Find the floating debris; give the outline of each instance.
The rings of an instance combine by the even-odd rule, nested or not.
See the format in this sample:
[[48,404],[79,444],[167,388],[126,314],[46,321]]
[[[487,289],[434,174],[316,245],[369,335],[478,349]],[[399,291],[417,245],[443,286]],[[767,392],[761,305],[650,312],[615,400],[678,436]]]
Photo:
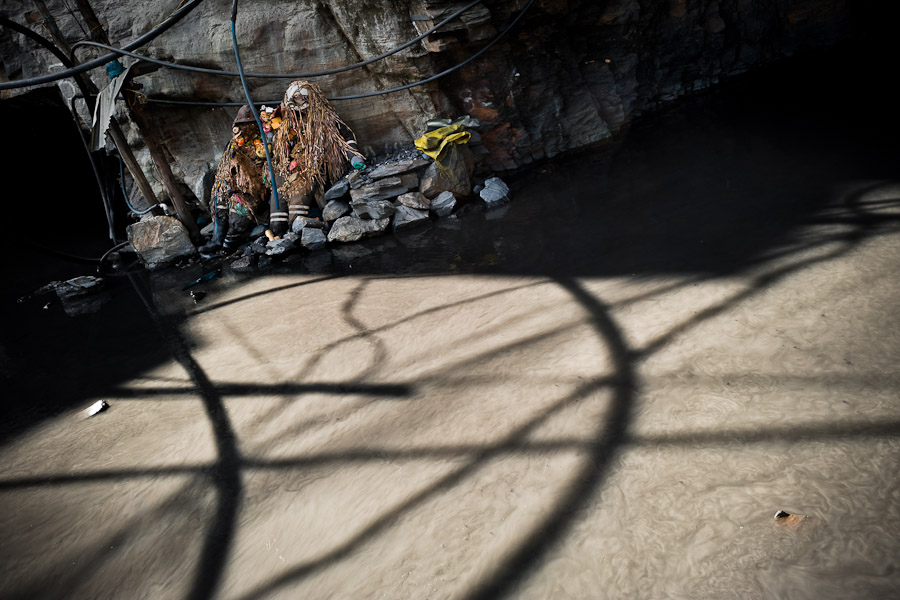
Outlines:
[[212,279],[220,274],[220,269],[215,271],[209,272],[204,274],[195,280],[189,283],[182,288],[182,291],[186,291],[195,286],[201,283]]
[[805,515],[792,514],[782,510],[778,510],[774,516],[776,523],[783,525],[791,529],[795,529],[801,525],[809,517]]
[[91,417],[95,415],[108,409],[109,405],[105,400],[99,400],[86,409],[85,413],[87,417]]

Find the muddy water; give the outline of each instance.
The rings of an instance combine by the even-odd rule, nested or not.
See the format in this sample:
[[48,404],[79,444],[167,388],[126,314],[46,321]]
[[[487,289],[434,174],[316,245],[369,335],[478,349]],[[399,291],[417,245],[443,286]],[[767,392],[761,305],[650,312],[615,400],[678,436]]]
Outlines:
[[[778,107],[747,101],[747,88],[724,91],[638,125],[620,147],[545,166],[514,184],[515,202],[498,212],[471,211],[423,230],[364,244],[357,251],[292,262],[247,278],[228,272],[204,286],[208,297],[197,305],[179,288],[198,273],[179,271],[120,280],[98,314],[54,321],[53,337],[77,346],[92,326],[104,328],[89,353],[40,369],[51,390],[72,390],[56,409],[21,421],[0,449],[0,590],[5,598],[891,598],[900,596],[900,369],[900,282],[900,176],[888,131],[834,119],[838,110],[803,96]],[[99,398],[112,408],[89,420],[79,411]],[[805,518],[775,521],[779,509]],[[142,343],[132,348],[124,320]]]

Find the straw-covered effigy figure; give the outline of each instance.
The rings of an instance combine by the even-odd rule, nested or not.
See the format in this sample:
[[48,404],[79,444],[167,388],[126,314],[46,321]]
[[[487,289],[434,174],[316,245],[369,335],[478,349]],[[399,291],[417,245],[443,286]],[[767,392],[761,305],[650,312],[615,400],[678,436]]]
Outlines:
[[209,208],[215,224],[212,241],[200,248],[201,253],[212,253],[223,247],[227,251],[235,249],[254,226],[266,222],[271,187],[261,137],[249,106],[243,106],[233,122],[232,138],[227,144],[218,164],[212,188]]
[[326,186],[343,176],[348,168],[348,162],[364,165],[351,131],[342,120],[317,86],[305,81],[295,81],[290,84],[279,109],[282,121],[274,136],[274,169],[280,184],[278,188],[280,206],[271,208],[270,222],[273,233],[280,236],[289,228],[296,217],[307,214],[310,204],[314,200],[321,205]]

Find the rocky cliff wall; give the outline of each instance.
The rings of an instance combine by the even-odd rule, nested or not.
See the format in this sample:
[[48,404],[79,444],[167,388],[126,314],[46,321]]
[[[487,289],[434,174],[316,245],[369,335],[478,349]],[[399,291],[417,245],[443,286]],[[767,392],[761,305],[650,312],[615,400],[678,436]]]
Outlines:
[[[434,83],[375,98],[334,103],[369,153],[383,153],[420,135],[428,118],[470,115],[489,124],[482,133],[483,166],[501,172],[610,138],[642,112],[728,77],[800,51],[831,44],[857,34],[850,0],[537,0],[508,36],[477,60]],[[245,71],[298,72],[330,69],[380,54],[411,38],[467,3],[451,0],[272,0],[241,3],[237,28]],[[364,68],[316,79],[329,96],[339,96],[403,85],[433,75],[469,57],[502,30],[526,4],[528,0],[485,0],[446,28],[398,54]],[[176,173],[201,201],[207,199],[209,176],[228,138],[235,108],[185,107],[148,104],[146,112],[159,131]],[[234,71],[230,31],[230,3],[225,0],[207,0],[183,21],[141,51],[149,56]],[[136,79],[148,97],[239,103],[243,98],[238,79],[162,69]],[[122,45],[157,25],[178,3],[146,0],[91,0],[113,43]],[[0,28],[0,78],[19,79],[61,68],[56,59],[16,33]],[[86,37],[81,21],[64,0],[47,0],[46,4],[67,37],[73,41]],[[7,0],[0,14],[41,32],[41,18],[30,1]],[[261,101],[279,99],[289,81],[255,80],[251,83],[253,97]],[[152,178],[155,171],[133,128],[131,140]],[[70,82],[57,83],[67,99],[76,91]],[[107,82],[102,68],[91,74],[101,88]],[[81,48],[77,56],[83,60],[100,53]]]

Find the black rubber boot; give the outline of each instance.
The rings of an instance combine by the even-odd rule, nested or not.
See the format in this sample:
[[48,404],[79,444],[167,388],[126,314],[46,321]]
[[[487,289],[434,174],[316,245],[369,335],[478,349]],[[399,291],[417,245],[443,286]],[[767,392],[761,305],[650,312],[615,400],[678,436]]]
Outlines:
[[253,222],[249,218],[232,211],[229,216],[229,222],[228,233],[224,241],[223,250],[227,253],[234,252],[245,240],[248,234],[253,229]]
[[285,211],[274,211],[270,213],[270,229],[275,236],[280,237],[284,236],[288,230],[288,213]]
[[217,210],[215,216],[215,226],[212,238],[209,242],[198,249],[201,255],[208,256],[217,254],[221,249],[225,241],[228,229],[228,214],[227,210]]

